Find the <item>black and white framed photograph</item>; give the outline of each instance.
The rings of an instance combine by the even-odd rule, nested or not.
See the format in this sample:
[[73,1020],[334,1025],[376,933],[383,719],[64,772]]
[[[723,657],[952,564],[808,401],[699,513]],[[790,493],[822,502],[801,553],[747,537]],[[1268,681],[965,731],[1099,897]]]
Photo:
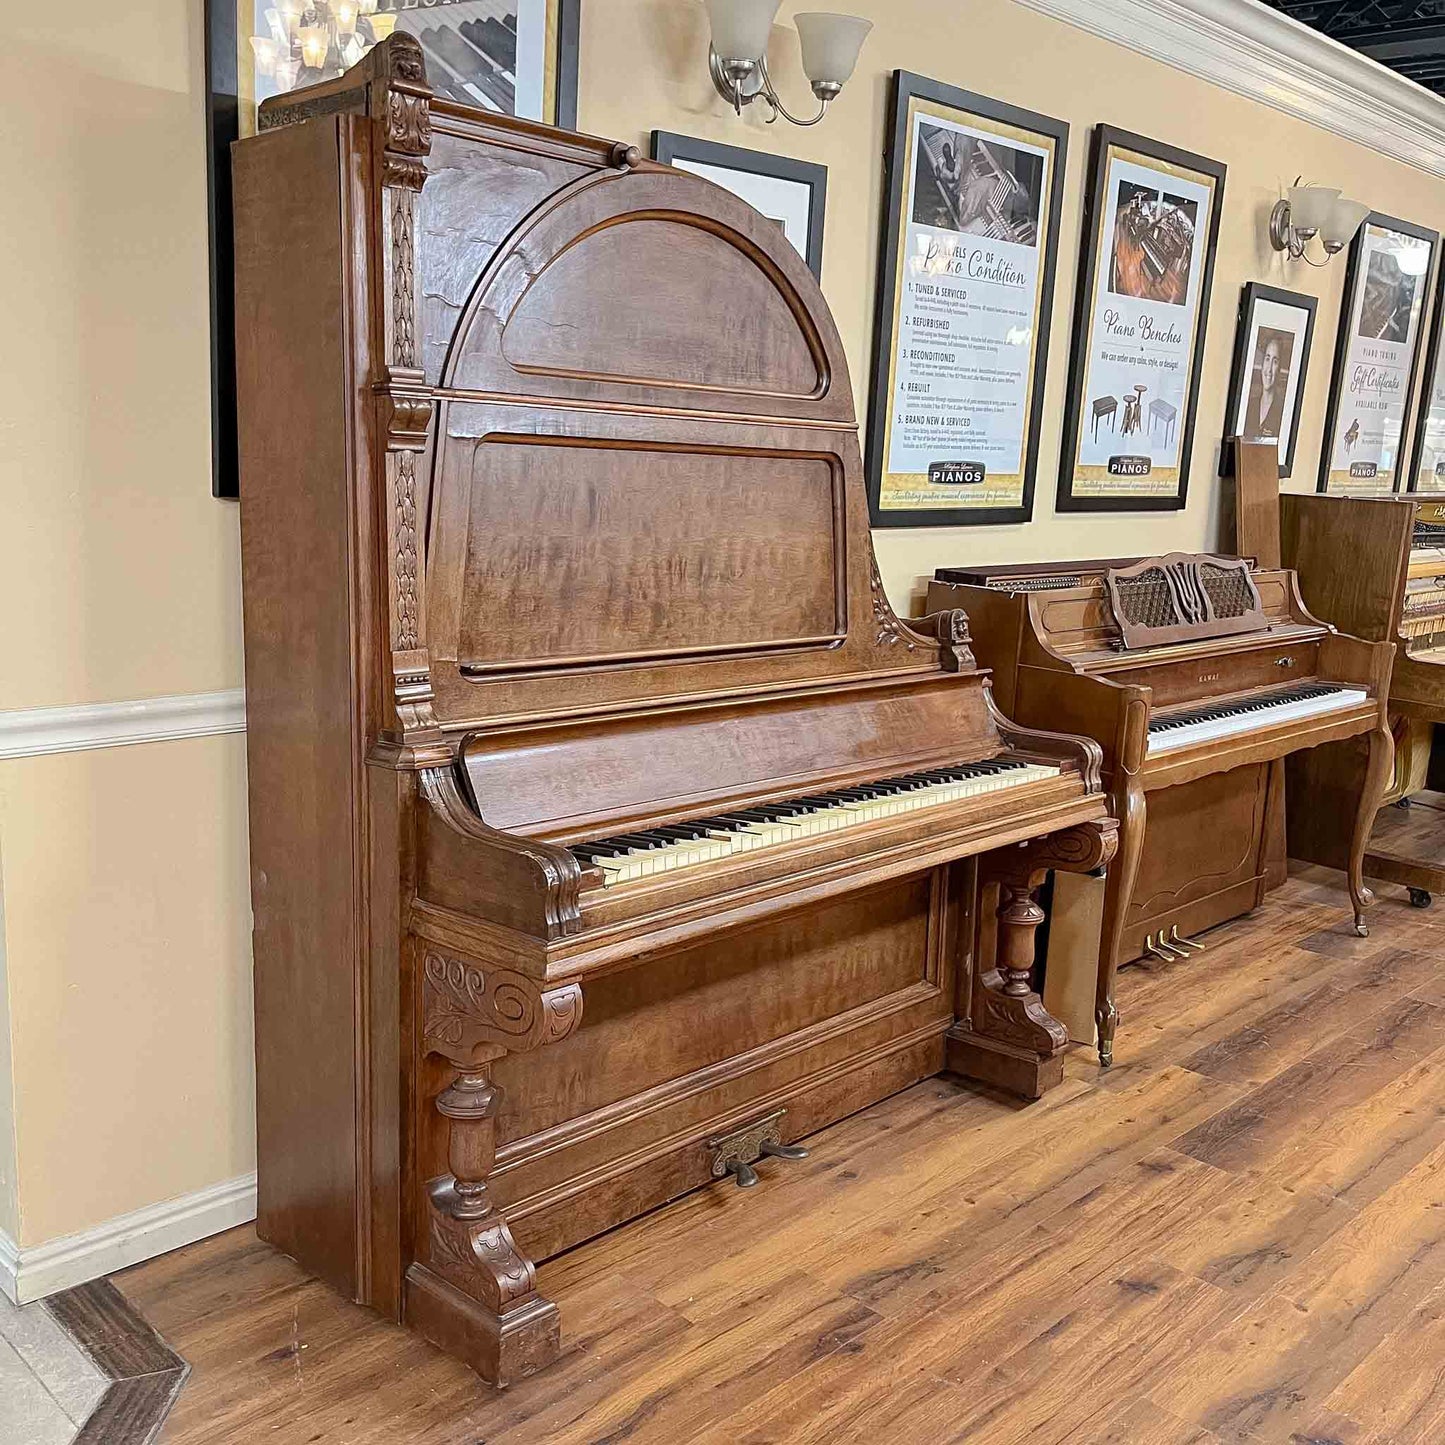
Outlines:
[[1300,413],[1316,315],[1317,298],[1251,281],[1242,289],[1221,453],[1221,473],[1230,469],[1231,440],[1237,437],[1252,441],[1275,441],[1279,447],[1279,476],[1290,477],[1298,438]]
[[1018,523],[1031,519],[1068,133],[1067,123],[900,70],[894,74],[869,412],[867,476],[873,525],[893,527]]
[[1414,492],[1445,492],[1445,265],[1437,265],[1437,276],[1421,394],[1419,400],[1407,479],[1407,490]]
[[1083,238],[1056,507],[1061,512],[1179,510],[1185,506],[1206,324],[1226,174],[1224,163],[1103,124],[1094,129],[1086,190]]
[[689,137],[681,134],[654,130],[651,145],[653,159],[701,176],[738,196],[778,225],[817,278],[821,278],[827,171],[822,165]]
[[257,107],[268,98],[340,76],[383,39],[398,30],[415,36],[423,49],[429,85],[436,95],[498,113],[576,128],[580,0],[348,0],[205,0],[210,232],[213,401],[213,494],[232,498],[237,494],[236,426],[234,412],[234,334],[230,144],[255,132]]
[[1345,281],[1318,483],[1321,493],[1368,494],[1401,489],[1411,401],[1420,363],[1425,304],[1439,239],[1437,231],[1372,212],[1361,226],[1351,246]]

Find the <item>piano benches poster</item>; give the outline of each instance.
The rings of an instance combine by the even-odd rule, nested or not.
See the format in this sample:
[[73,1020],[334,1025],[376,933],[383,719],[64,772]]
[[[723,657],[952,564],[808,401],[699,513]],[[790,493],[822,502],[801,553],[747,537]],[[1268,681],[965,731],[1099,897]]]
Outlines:
[[1426,292],[1438,239],[1435,232],[1373,213],[1364,222],[1351,245],[1321,459],[1320,491],[1341,494],[1371,494],[1399,489],[1408,413],[1414,389]]
[[1058,510],[1178,510],[1185,505],[1196,399],[1225,171],[1223,164],[1101,125],[1095,129],[1058,495]]
[[893,128],[889,151],[869,429],[869,496],[875,526],[959,525],[1026,521],[1030,518],[1057,241],[1057,222],[1068,132],[1067,124],[901,71],[894,76]]

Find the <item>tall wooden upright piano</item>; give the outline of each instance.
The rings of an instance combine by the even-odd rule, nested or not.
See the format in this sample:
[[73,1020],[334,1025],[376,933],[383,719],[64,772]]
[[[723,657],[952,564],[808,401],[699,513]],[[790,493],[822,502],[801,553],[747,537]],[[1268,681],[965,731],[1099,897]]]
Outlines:
[[243,539],[262,1234],[349,1295],[406,1322],[501,1384],[541,1367],[558,1351],[558,1309],[539,1293],[535,1263],[691,1188],[755,1183],[798,1153],[797,1138],[944,1068],[1033,1096],[1059,1081],[1067,1036],[1029,987],[1037,890],[1051,869],[1101,870],[1115,847],[1093,742],[1012,726],[995,708],[957,609],[910,625],[895,617],[873,562],[848,370],[832,319],[810,272],[776,226],[707,181],[643,161],[635,149],[501,118],[431,95],[416,42],[398,32],[344,78],[264,104],[261,133],[235,151]]

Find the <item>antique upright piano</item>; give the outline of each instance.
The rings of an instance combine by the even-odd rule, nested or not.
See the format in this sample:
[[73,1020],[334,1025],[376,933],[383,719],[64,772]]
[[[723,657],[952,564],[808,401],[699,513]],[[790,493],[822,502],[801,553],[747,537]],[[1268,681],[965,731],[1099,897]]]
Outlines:
[[[1376,817],[1363,864],[1366,875],[1405,886],[1414,905],[1426,907],[1445,884],[1445,799],[1436,725],[1445,721],[1445,499],[1426,496],[1287,495],[1280,497],[1281,549],[1286,564],[1297,569],[1302,595],[1314,613],[1361,637],[1395,641],[1397,650],[1390,680],[1389,709],[1396,746],[1395,775],[1382,808]],[[1347,845],[1336,811],[1326,807],[1291,813],[1291,844],[1325,862],[1338,857]],[[1328,749],[1306,760],[1303,784],[1316,797],[1336,796],[1355,785],[1360,760],[1347,750]]]
[[1148,954],[1167,959],[1188,954],[1192,935],[1259,906],[1269,882],[1269,824],[1291,755],[1342,739],[1364,738],[1367,756],[1344,797],[1331,797],[1330,807],[1346,806],[1344,855],[1357,932],[1365,933],[1364,910],[1370,899],[1361,871],[1365,840],[1391,766],[1392,744],[1384,710],[1394,644],[1343,635],[1307,612],[1289,570],[1253,568],[1247,560],[1175,554],[1163,557],[939,570],[928,591],[928,607],[967,609],[979,661],[992,668],[998,704],[1009,716],[1084,733],[1099,742],[1120,834],[1118,857],[1102,893],[1098,930],[1079,961],[1093,987],[1094,1021],[1101,1061],[1110,1062],[1118,1016],[1112,993],[1116,968]]
[[958,610],[909,625],[894,615],[873,562],[848,367],[813,275],[775,225],[707,181],[641,160],[636,149],[497,117],[431,95],[417,43],[397,32],[345,77],[269,102],[234,158],[261,1234],[349,1295],[401,1320],[501,1384],[542,1367],[559,1349],[558,1309],[538,1292],[536,1262],[710,1180],[749,1185],[798,1154],[797,1138],[944,1068],[1033,1096],[1060,1080],[1067,1036],[1029,987],[1037,891],[1051,869],[1101,870],[1115,847],[1093,742],[1013,726],[995,708]]

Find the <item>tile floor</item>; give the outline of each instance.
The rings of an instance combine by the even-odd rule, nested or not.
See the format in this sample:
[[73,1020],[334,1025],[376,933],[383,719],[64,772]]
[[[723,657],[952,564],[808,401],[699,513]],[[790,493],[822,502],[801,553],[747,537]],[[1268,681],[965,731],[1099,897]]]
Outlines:
[[7,1445],[68,1445],[107,1389],[109,1381],[40,1302],[17,1308],[0,1294],[0,1440]]

